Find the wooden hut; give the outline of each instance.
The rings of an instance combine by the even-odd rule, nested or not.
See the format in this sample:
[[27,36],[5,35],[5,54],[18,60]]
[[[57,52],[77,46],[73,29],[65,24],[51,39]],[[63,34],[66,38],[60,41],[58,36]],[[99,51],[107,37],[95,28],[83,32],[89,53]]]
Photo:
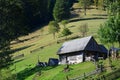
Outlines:
[[92,36],[88,36],[90,37],[84,37],[84,38],[72,40],[64,43],[63,44],[60,49],[59,49],[57,53],[59,56],[60,65],[61,64],[66,64],[66,63],[70,64],[74,64],[86,61],[94,60],[98,60],[99,55],[102,54],[101,50],[99,46],[95,40]]

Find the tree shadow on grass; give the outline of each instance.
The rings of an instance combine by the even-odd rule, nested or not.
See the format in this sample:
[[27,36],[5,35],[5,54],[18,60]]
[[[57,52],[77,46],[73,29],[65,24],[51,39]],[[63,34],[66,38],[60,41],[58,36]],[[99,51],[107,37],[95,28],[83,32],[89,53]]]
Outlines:
[[26,39],[14,41],[15,42],[11,43],[11,45],[19,43],[24,43],[22,42],[28,41],[35,38],[39,37],[41,35],[37,35]]
[[31,44],[33,45],[25,46],[15,49],[9,51],[10,54],[11,52],[11,54],[21,50],[23,50],[30,47],[35,45],[36,44]]
[[14,64],[20,62],[24,60],[24,58],[17,60],[12,63]]
[[92,14],[92,16],[109,16],[106,14]]
[[[30,47],[34,45],[28,45],[30,46],[26,46],[19,48],[15,49],[4,52],[0,52],[0,56],[7,54],[11,56],[9,56],[9,59],[11,59],[11,62],[13,62],[15,58],[16,57],[16,59],[17,59],[21,58],[21,54],[19,58],[19,55],[17,56],[14,57],[10,55],[12,54],[16,52]],[[22,57],[24,57],[24,54],[22,53],[23,54]],[[11,63],[7,64],[10,65]]]
[[27,68],[22,71],[18,73],[17,74],[17,80],[24,80],[30,76],[36,73],[37,72],[39,72],[49,70],[55,68],[57,66],[53,67],[48,66],[50,67],[37,67],[37,66],[33,68]]
[[[36,45],[34,44],[32,45],[26,46],[15,49],[7,51],[8,54],[12,54],[16,52],[30,47]],[[2,53],[1,51],[0,53]]]
[[68,21],[71,22],[75,22],[80,21],[89,20],[102,19],[106,19],[108,18],[98,17],[94,17],[92,18],[81,18]]
[[79,17],[79,14],[73,13],[71,13],[70,18],[75,18]]

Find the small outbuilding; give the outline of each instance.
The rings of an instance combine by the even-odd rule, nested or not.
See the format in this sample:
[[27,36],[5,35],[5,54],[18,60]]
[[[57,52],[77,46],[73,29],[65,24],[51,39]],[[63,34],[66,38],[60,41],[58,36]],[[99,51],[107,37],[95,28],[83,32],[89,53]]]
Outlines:
[[90,37],[79,38],[81,39],[76,39],[63,43],[62,47],[58,50],[57,55],[59,55],[59,58],[60,64],[66,64],[66,63],[70,64],[74,64],[86,61],[89,61],[95,59],[93,60],[98,60],[99,55],[100,56],[104,57],[105,54],[108,54],[106,53],[104,53],[98,44],[92,36],[88,36]]
[[59,60],[55,58],[49,58],[48,65],[51,66],[57,66],[59,62]]

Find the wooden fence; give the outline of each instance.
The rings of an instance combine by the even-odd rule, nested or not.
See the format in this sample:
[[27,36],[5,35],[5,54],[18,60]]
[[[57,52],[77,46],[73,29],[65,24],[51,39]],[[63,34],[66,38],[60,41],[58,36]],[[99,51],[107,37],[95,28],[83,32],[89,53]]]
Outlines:
[[[106,75],[102,75],[94,78],[91,78],[91,80],[115,80],[120,77],[120,69],[118,69]],[[89,77],[95,74],[97,74],[101,73],[101,72],[100,68],[99,70],[95,71],[97,70],[91,71],[93,72],[87,73],[85,75],[85,73],[82,75],[78,77],[71,79],[66,79],[69,80],[82,80],[86,78],[87,77]],[[88,78],[87,80],[89,80]]]
[[70,79],[68,80],[81,80],[89,76],[96,74],[101,73],[101,69],[97,69],[97,70],[92,71],[88,73],[84,73],[84,74],[78,77]]

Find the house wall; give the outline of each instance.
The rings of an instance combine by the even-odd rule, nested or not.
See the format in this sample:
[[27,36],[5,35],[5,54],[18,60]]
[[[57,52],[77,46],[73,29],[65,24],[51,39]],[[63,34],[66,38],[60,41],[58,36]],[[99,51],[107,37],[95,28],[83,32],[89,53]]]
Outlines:
[[65,63],[71,64],[75,64],[80,63],[86,61],[90,61],[94,59],[94,60],[98,60],[99,54],[100,53],[88,51],[83,51],[81,52],[69,53],[61,55],[59,55],[59,58],[60,62],[59,60],[60,64],[67,64]]
[[59,55],[59,64],[66,64],[66,55]]
[[67,60],[70,61],[67,63],[72,64],[76,64],[82,62],[83,62],[83,53],[80,54],[72,56],[69,56]]
[[[59,55],[60,60],[60,64],[67,64],[65,63],[72,64],[76,64],[82,62],[83,62],[83,57],[84,57],[82,52],[78,52],[70,54]],[[73,54],[74,54],[74,55],[73,56]]]

